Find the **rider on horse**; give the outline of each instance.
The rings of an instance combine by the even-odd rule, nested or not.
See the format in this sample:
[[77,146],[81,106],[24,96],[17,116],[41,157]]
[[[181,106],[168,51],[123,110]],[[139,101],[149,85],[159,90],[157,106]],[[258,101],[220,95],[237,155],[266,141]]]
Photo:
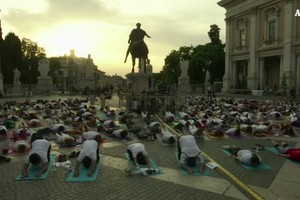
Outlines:
[[146,55],[145,59],[148,60],[148,48],[145,42],[144,43],[144,38],[145,36],[149,38],[151,38],[144,30],[140,28],[142,24],[138,23],[136,25],[137,28],[133,29],[130,34],[129,37],[129,41],[128,39],[129,46],[126,54],[125,63],[130,52],[135,58],[144,58],[144,55]]

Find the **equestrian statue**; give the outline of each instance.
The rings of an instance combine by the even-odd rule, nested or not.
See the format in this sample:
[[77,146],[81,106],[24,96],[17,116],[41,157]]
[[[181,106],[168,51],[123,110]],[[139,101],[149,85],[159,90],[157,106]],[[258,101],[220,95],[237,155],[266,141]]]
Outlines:
[[[129,53],[131,54],[132,60],[132,73],[134,73],[135,61],[136,58],[138,58],[139,62],[139,68],[140,68],[142,64],[142,60],[143,60],[144,67],[148,63],[149,63],[148,54],[149,53],[148,48],[145,42],[144,43],[144,38],[145,36],[149,38],[151,38],[142,28],[141,30],[141,25],[142,24],[138,23],[136,24],[136,28],[131,31],[128,42],[129,44],[124,63],[126,63]],[[144,68],[145,71],[145,67]]]

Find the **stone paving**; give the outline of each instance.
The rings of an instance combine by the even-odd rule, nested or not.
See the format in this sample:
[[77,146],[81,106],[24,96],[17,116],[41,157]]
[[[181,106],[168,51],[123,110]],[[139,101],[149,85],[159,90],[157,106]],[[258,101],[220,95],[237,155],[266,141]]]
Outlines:
[[[146,177],[139,176],[125,177],[124,171],[126,162],[124,155],[126,147],[131,141],[125,141],[115,140],[108,138],[109,142],[103,144],[101,149],[102,161],[99,176],[95,182],[86,182],[70,183],[65,181],[68,171],[62,167],[53,167],[49,175],[46,180],[26,181],[13,181],[20,171],[25,156],[12,156],[12,161],[8,163],[0,163],[0,199],[6,200],[49,199],[61,200],[74,199],[167,199],[177,200],[186,199],[252,199],[238,190],[235,184],[219,170],[211,170],[211,176],[207,177],[194,177],[190,176],[184,177],[178,173],[178,166],[175,158],[176,146],[163,145],[159,140],[153,141],[142,141],[145,145],[152,159],[156,161],[165,173],[161,175]],[[298,191],[300,184],[297,177],[299,177],[299,166],[293,164],[289,161],[265,151],[261,151],[261,155],[266,163],[273,168],[269,170],[252,171],[246,170],[233,160],[222,152],[220,147],[224,145],[233,144],[245,147],[251,148],[254,144],[259,143],[268,146],[266,139],[258,138],[242,139],[238,140],[229,138],[230,139],[198,141],[200,149],[228,170],[236,177],[266,199],[300,199],[300,191]],[[72,151],[76,148],[53,148],[53,153],[67,153]],[[292,142],[290,144],[299,146],[298,139],[291,138],[289,139],[283,138]],[[59,95],[50,98],[64,98]],[[113,105],[116,102],[109,102]],[[70,160],[74,163],[74,158]]]

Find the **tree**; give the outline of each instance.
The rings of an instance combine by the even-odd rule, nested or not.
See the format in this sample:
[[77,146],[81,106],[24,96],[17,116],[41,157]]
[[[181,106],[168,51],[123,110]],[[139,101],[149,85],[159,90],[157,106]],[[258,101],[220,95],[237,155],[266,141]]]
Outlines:
[[219,33],[220,29],[217,25],[214,24],[210,26],[211,28],[208,34],[210,38],[211,42],[204,45],[199,45],[193,49],[191,56],[189,69],[190,83],[195,84],[205,84],[206,72],[209,71],[210,73],[210,82],[212,83],[215,81],[221,81],[225,71],[225,54],[224,49],[225,45],[222,42],[219,37]]
[[212,24],[210,27],[210,31],[208,32],[209,38],[210,36],[211,43],[205,44],[209,47],[207,48],[208,52],[208,56],[211,62],[209,68],[209,69],[211,76],[211,83],[215,81],[222,81],[222,78],[225,72],[225,52],[224,50],[225,46],[220,39],[220,29],[216,24]]
[[205,73],[208,67],[208,63],[209,63],[206,49],[206,45],[199,45],[193,49],[193,53],[191,55],[191,59],[190,59],[188,72],[190,79],[190,83],[193,84],[204,84],[205,80]]
[[53,79],[53,82],[56,83],[58,82],[59,76],[58,78],[58,73],[57,73],[60,68],[61,70],[61,62],[60,64],[61,57],[52,57],[48,60],[50,61],[49,72],[49,77],[50,75]]
[[[22,74],[21,81],[23,83],[37,83],[37,78],[39,75],[38,67],[38,63],[40,59],[46,58],[46,56],[44,48],[40,47],[39,47],[37,43],[29,39],[23,37],[22,42],[22,51],[24,63],[23,67],[20,70]],[[29,72],[29,68],[31,68],[30,70]]]
[[213,24],[210,27],[210,31],[208,33],[210,40],[211,38],[211,43],[214,44],[222,44],[222,41],[220,39],[220,28],[217,26],[219,25]]
[[20,69],[23,63],[23,59],[21,47],[21,42],[19,38],[14,33],[10,32],[6,36],[3,42],[2,49],[2,64],[1,69],[3,76],[3,83],[6,84],[12,84],[13,82],[13,71],[15,68]]

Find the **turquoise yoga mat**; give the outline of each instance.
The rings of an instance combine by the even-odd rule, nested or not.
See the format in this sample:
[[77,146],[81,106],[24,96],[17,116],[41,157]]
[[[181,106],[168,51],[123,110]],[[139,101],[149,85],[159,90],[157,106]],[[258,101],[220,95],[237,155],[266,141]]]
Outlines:
[[39,169],[40,171],[40,166],[34,166],[30,164],[29,168],[28,169],[28,177],[27,177],[23,179],[21,179],[21,174],[18,175],[15,179],[16,181],[27,180],[37,180],[46,179],[48,176],[50,172],[51,168],[52,168],[56,158],[56,155],[52,154],[54,155],[50,155],[50,160],[49,164],[48,169],[41,177],[37,178],[35,176],[38,171]]
[[[210,173],[208,169],[207,170],[207,166],[204,173],[201,173],[198,171],[200,167],[200,161],[201,160],[197,159],[196,164],[194,167],[190,167],[192,168],[194,172],[193,174],[189,174],[187,171],[180,168],[180,173],[185,176],[210,176]],[[180,163],[178,157],[178,152],[175,153],[175,154],[178,165],[180,165]]]
[[[241,165],[243,167],[248,170],[267,170],[272,168],[268,165],[264,163],[262,163],[257,166],[252,166],[244,164],[239,162]],[[221,150],[226,154],[226,155],[231,156],[231,153],[228,151],[224,149]]]
[[100,158],[99,162],[97,163],[95,171],[93,175],[93,176],[90,177],[86,175],[89,173],[89,168],[85,168],[82,163],[79,168],[79,176],[77,177],[73,177],[74,172],[75,168],[75,166],[73,166],[71,172],[70,171],[66,179],[67,182],[91,182],[96,180],[98,176],[100,168],[101,162],[102,158],[103,160],[103,155],[101,155]]
[[[280,155],[276,148],[274,147],[267,147],[264,149],[268,150],[268,151],[273,153],[277,155]],[[298,165],[300,165],[300,162],[298,162],[291,160],[287,158],[289,160],[294,163]]]
[[[157,173],[150,174],[153,175],[163,174],[163,171],[161,170],[156,162],[150,158],[150,163],[153,169],[159,169],[159,172]],[[134,162],[130,160],[128,153],[124,153],[125,156],[128,161],[131,168],[135,168],[135,166]],[[140,165],[140,168],[149,168],[145,165]]]

